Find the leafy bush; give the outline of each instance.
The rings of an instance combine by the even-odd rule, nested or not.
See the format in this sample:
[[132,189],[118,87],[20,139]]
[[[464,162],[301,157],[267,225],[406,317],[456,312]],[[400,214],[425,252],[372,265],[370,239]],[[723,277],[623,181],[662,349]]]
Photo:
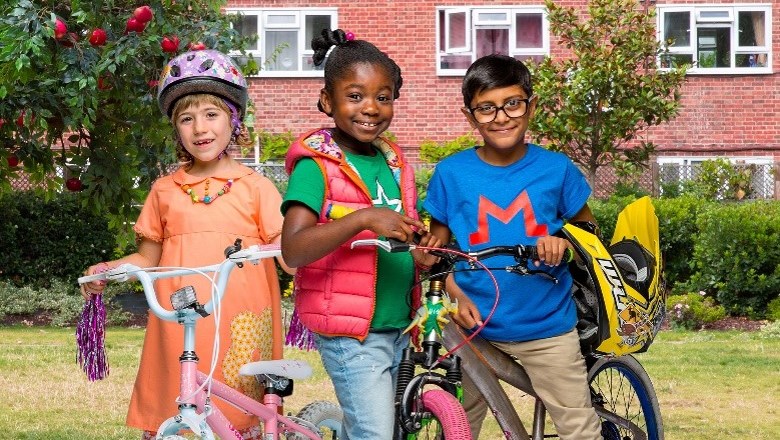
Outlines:
[[770,301],[767,306],[767,311],[766,315],[767,319],[774,321],[780,321],[780,295],[778,297]]
[[706,324],[714,322],[725,317],[725,310],[723,306],[717,305],[713,299],[704,295],[704,291],[699,293],[690,293],[683,295],[673,295],[667,298],[666,304],[667,308],[667,315],[671,325],[674,328],[682,328],[690,330],[700,329]]
[[467,133],[450,140],[441,142],[437,142],[428,140],[422,142],[420,146],[420,159],[429,163],[435,164],[451,154],[461,151],[474,146],[479,145],[479,141],[472,133]]
[[260,161],[263,162],[271,160],[283,160],[290,146],[295,141],[295,135],[289,130],[282,133],[273,133],[262,130],[255,133],[259,140],[261,151]]
[[676,292],[681,289],[676,285],[684,283],[689,279],[693,272],[692,249],[699,233],[696,221],[701,212],[708,209],[715,209],[718,205],[689,195],[676,198],[655,199],[653,202],[659,221],[661,251],[664,257],[666,281]]
[[49,199],[32,192],[19,192],[0,197],[0,210],[3,214],[0,218],[0,259],[0,279],[10,280],[19,285],[30,283],[41,286],[48,286],[54,278],[75,280],[89,265],[112,258],[116,243],[115,236],[110,232],[107,219],[96,215],[82,206],[76,195],[70,193],[58,194]]
[[780,287],[780,231],[780,204],[774,202],[752,201],[735,204],[719,204],[716,209],[703,210],[698,217],[697,225],[699,232],[693,248],[693,256],[696,271],[689,282],[690,290],[703,290],[710,294],[716,294],[717,299],[731,315],[762,317],[766,313],[769,302],[776,297]]
[[[10,315],[23,316],[30,316],[41,313],[45,314],[51,321],[51,325],[58,326],[69,326],[77,323],[84,305],[84,301],[77,287],[70,283],[66,283],[60,280],[54,280],[48,288],[43,287],[37,288],[30,286],[18,287],[11,283],[0,281],[0,318]],[[118,305],[110,300],[123,290],[117,285],[109,285],[104,292],[104,301],[106,305],[107,313],[106,322],[110,325],[120,325],[126,323],[129,319],[129,314],[121,309]]]

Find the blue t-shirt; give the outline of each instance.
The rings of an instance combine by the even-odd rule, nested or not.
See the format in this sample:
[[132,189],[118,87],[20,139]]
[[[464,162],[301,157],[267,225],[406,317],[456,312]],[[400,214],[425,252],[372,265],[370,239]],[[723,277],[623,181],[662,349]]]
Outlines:
[[[474,148],[450,156],[438,164],[429,183],[424,208],[438,221],[448,226],[461,249],[469,251],[497,245],[535,244],[539,236],[552,235],[561,229],[565,219],[571,218],[585,206],[591,190],[581,171],[563,154],[549,151],[529,143],[528,150],[521,160],[507,166],[495,166],[482,161]],[[572,329],[576,322],[576,310],[570,292],[572,280],[566,264],[550,267],[542,264],[538,269],[529,261],[529,268],[545,270],[558,279],[558,284],[543,276],[523,276],[498,270],[492,272],[499,283],[500,297],[495,313],[481,333],[486,339],[505,342],[534,340],[562,334]],[[482,270],[466,270],[455,273],[456,281],[475,303],[484,320],[495,304],[495,287],[490,277]],[[486,266],[503,268],[514,263],[514,258],[499,256],[484,260]],[[459,263],[460,270],[468,267],[466,263]]]

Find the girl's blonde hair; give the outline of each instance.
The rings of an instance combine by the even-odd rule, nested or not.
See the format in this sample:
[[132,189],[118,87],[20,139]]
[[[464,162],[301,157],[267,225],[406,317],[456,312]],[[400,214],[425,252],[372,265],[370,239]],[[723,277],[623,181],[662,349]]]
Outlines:
[[[176,121],[181,113],[193,106],[197,106],[203,104],[209,104],[214,105],[229,115],[233,113],[226,103],[224,99],[215,95],[205,94],[197,94],[187,95],[177,100],[173,107],[171,119],[175,129]],[[244,148],[253,146],[253,143],[246,127],[243,122],[243,115],[240,115],[240,132],[238,135],[232,134],[230,143],[226,148],[226,153],[230,148],[230,146],[234,144]],[[176,133],[176,151],[177,157],[180,162],[193,163],[194,159],[192,155],[184,148]]]

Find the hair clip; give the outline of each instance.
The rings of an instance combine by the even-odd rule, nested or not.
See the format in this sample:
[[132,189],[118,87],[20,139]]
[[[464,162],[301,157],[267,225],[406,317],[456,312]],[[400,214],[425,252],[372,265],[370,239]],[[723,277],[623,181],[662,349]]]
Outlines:
[[351,41],[355,39],[355,36],[353,32],[349,31],[348,30],[345,34],[345,37],[347,41]]

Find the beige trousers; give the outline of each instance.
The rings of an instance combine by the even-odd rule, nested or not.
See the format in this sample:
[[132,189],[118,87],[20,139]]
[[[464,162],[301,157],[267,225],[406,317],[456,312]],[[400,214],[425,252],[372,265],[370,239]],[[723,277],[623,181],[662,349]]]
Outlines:
[[[555,426],[558,436],[563,440],[589,440],[602,439],[600,421],[591,404],[585,361],[579,347],[579,340],[576,329],[560,336],[525,342],[490,342],[502,351],[516,357],[528,374],[535,391],[546,407]],[[468,376],[468,371],[463,372],[464,403],[474,440],[478,439],[487,409],[487,404]]]

